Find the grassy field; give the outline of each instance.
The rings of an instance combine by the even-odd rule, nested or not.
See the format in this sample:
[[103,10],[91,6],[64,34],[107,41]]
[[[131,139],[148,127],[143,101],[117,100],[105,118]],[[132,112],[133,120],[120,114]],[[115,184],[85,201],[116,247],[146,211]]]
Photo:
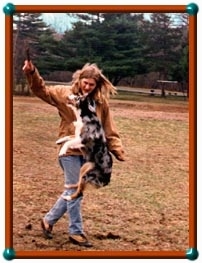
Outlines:
[[[110,185],[98,190],[87,190],[84,195],[82,206],[83,220],[85,231],[94,247],[89,250],[104,251],[185,251],[189,246],[189,180],[189,152],[188,101],[181,101],[149,98],[146,102],[142,99],[124,100],[117,97],[110,102],[115,122],[122,138],[126,153],[126,162],[120,162],[114,159],[114,166],[112,178]],[[58,250],[88,250],[71,244],[68,240],[68,216],[64,215],[53,228],[54,239],[50,240],[45,240],[42,235],[39,220],[49,210],[63,190],[63,175],[57,162],[57,148],[55,144],[57,137],[59,122],[59,117],[56,109],[34,97],[14,97],[13,104],[13,246],[16,251],[39,250],[53,251]]]

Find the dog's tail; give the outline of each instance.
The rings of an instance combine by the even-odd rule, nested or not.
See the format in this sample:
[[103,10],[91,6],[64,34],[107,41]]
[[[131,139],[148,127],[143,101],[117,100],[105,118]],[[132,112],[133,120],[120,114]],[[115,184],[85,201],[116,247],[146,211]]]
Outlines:
[[80,178],[81,178],[85,175],[91,170],[95,167],[95,163],[93,162],[88,162],[84,163],[85,164],[81,167],[80,172]]
[[81,167],[80,171],[79,182],[75,185],[65,185],[65,188],[73,188],[77,187],[76,193],[75,191],[72,195],[66,196],[62,196],[65,200],[69,201],[76,198],[81,195],[86,185],[86,183],[84,179],[83,181],[83,177],[91,170],[95,167],[95,163],[91,162],[87,162]]

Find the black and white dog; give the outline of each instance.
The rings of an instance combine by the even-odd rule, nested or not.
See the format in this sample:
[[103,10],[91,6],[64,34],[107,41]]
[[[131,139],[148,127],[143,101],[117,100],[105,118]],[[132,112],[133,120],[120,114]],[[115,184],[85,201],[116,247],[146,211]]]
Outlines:
[[94,102],[88,95],[80,96],[75,96],[73,95],[69,97],[74,104],[68,104],[74,111],[76,115],[77,121],[74,123],[75,127],[75,136],[73,139],[68,136],[62,138],[56,141],[57,144],[65,142],[60,151],[58,156],[61,156],[66,153],[67,149],[73,147],[81,147],[82,151],[84,151],[86,161],[80,170],[79,180],[76,185],[65,185],[65,188],[77,188],[76,192],[69,196],[63,196],[63,198],[67,200],[71,200],[81,195],[84,189],[87,184],[92,184],[97,188],[102,187],[109,184],[111,176],[112,170],[113,160],[111,154],[108,149],[106,142],[105,134],[101,123],[97,116]]

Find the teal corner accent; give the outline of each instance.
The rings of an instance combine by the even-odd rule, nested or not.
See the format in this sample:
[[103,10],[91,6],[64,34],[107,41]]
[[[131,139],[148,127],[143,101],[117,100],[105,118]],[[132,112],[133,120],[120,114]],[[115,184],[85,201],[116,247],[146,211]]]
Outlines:
[[5,15],[12,15],[15,11],[15,7],[12,3],[8,3],[7,5],[3,7],[3,12],[4,10]]
[[197,5],[198,4],[192,3],[191,3],[187,5],[186,8],[186,12],[190,15],[196,15],[199,9]]
[[14,249],[10,248],[6,248],[3,253],[4,258],[7,260],[11,260],[15,258],[15,253]]
[[186,258],[190,260],[196,260],[198,258],[199,254],[196,248],[189,248],[188,250],[187,248],[186,254]]

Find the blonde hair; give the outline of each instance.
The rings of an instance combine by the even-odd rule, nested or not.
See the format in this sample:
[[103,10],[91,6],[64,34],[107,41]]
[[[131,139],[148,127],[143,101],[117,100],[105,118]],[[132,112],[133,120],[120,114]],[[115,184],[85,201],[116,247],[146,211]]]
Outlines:
[[110,81],[103,75],[101,70],[99,69],[95,63],[91,64],[90,63],[86,63],[83,67],[82,69],[78,70],[73,74],[72,79],[72,90],[74,94],[79,94],[81,93],[80,86],[80,80],[84,78],[93,78],[96,82],[96,86],[94,91],[93,92],[94,99],[99,102],[102,103],[103,99],[109,99],[110,95],[112,95],[117,94],[116,89]]

